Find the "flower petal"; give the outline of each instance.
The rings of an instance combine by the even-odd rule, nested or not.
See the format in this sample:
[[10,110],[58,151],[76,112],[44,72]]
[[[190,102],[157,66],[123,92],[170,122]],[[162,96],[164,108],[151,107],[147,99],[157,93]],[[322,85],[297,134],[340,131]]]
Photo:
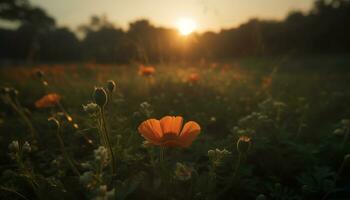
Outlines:
[[160,121],[161,127],[164,134],[164,135],[169,134],[177,135],[178,136],[181,130],[183,123],[183,118],[180,116],[175,117],[171,116],[164,116]]
[[160,140],[163,135],[159,120],[154,119],[150,119],[143,122],[139,125],[138,130],[143,137],[148,141],[154,144],[158,145],[160,142]]
[[190,146],[200,132],[201,128],[200,128],[199,124],[193,121],[190,121],[185,124],[181,133],[180,136],[179,140],[181,141],[182,147],[186,147]]

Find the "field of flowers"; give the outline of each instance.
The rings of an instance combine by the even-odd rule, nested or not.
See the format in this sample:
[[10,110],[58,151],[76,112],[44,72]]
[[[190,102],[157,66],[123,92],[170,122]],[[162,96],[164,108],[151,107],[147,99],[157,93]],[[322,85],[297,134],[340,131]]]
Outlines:
[[350,199],[350,143],[349,139],[350,121],[350,74],[348,69],[339,67],[350,63],[330,60],[304,59],[243,59],[238,61],[211,63],[205,62],[190,64],[186,63],[149,65],[132,64],[128,65],[74,64],[58,64],[27,66],[5,66],[0,68],[1,101],[0,107],[0,199],[153,199],[250,199],[293,200]]

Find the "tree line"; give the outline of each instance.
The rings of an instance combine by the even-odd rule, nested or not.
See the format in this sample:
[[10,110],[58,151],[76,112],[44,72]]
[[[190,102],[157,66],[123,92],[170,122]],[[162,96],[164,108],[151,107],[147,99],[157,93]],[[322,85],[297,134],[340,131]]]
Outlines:
[[17,29],[0,28],[0,60],[39,61],[50,62],[72,62],[81,61],[115,63],[126,63],[131,61],[146,62],[154,62],[188,60],[208,60],[229,59],[244,56],[263,56],[293,54],[303,55],[308,54],[343,54],[350,53],[350,0],[315,0],[312,9],[305,13],[298,11],[292,11],[282,21],[274,20],[252,19],[235,28],[224,29],[219,32],[194,33],[186,37],[180,36],[175,29],[156,26],[146,19],[138,20],[130,23],[127,30],[117,27],[104,16],[92,16],[89,23],[80,26],[79,31],[84,37],[78,38],[77,34],[67,28],[57,26],[54,19],[41,8],[32,6],[28,0],[0,0],[0,19],[20,24]]

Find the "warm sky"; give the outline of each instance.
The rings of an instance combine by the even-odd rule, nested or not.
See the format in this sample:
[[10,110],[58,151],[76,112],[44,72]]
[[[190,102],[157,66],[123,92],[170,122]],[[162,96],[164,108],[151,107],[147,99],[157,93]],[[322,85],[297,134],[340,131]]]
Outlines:
[[313,0],[171,0],[83,0],[30,0],[34,5],[42,7],[57,20],[58,24],[75,28],[80,24],[88,22],[90,16],[94,14],[101,15],[106,14],[109,20],[124,28],[127,28],[128,23],[137,19],[144,18],[150,19],[154,24],[159,26],[174,27],[180,18],[190,18],[197,23],[198,31],[214,30],[215,32],[221,28],[227,28],[236,26],[252,17],[256,17],[268,19],[282,19],[289,11],[297,9],[302,10],[306,10],[311,7]]

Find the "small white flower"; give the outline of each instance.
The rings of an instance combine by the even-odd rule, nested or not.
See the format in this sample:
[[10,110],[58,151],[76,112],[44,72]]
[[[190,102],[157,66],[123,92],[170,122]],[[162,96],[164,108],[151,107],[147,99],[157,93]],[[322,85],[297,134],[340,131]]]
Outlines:
[[107,149],[103,146],[99,146],[98,149],[94,150],[94,152],[95,160],[102,163],[106,165],[108,162],[109,156],[108,158],[108,153]]
[[23,152],[30,153],[31,151],[31,145],[26,141],[25,141],[22,147],[23,151]]
[[15,140],[11,142],[8,147],[11,152],[14,153],[20,152],[19,151],[19,142],[16,140]]
[[89,103],[85,105],[83,105],[83,107],[84,111],[88,113],[92,114],[97,112],[99,108],[97,104],[95,103]]

